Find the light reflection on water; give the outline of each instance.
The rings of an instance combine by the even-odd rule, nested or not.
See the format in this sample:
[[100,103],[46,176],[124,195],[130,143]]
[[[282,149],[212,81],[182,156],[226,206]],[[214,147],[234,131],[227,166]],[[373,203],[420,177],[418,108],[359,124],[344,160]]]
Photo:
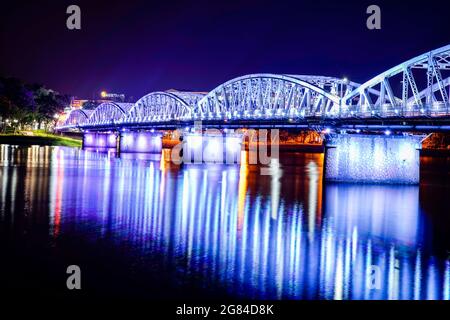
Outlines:
[[[272,176],[261,176],[257,166],[201,165],[174,166],[162,156],[150,160],[142,156],[115,158],[113,154],[102,154],[67,148],[33,147],[25,149],[2,146],[0,152],[0,194],[1,208],[0,223],[14,223],[4,217],[7,212],[11,217],[20,214],[20,205],[4,205],[16,199],[17,169],[26,165],[25,186],[26,212],[42,212],[43,203],[47,202],[49,232],[55,239],[66,232],[76,232],[92,240],[108,237],[111,241],[119,243],[125,239],[140,256],[160,253],[187,278],[194,276],[206,286],[213,284],[220,286],[231,296],[248,298],[331,299],[449,299],[450,267],[438,248],[435,255],[430,254],[426,220],[419,204],[419,186],[397,186],[342,184],[322,184],[322,155],[294,154],[271,165]],[[380,289],[371,288],[373,265],[380,271]]]

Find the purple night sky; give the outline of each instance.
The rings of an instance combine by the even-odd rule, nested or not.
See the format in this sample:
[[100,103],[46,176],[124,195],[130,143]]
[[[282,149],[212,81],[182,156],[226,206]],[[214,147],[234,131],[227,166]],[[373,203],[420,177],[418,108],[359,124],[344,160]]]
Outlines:
[[[102,90],[126,94],[136,99],[151,91],[170,89],[208,91],[231,78],[245,74],[262,72],[296,74],[311,74],[347,77],[352,81],[362,82],[394,65],[424,52],[450,43],[450,20],[446,14],[433,14],[445,11],[450,13],[450,1],[426,1],[419,6],[416,1],[283,1],[165,1],[18,1],[0,5],[0,75],[17,77],[28,82],[38,82],[61,92],[84,98],[92,98]],[[366,7],[374,3],[381,7],[382,30],[368,30],[366,26]],[[82,29],[78,31],[66,29],[66,7],[71,4],[80,5]]]

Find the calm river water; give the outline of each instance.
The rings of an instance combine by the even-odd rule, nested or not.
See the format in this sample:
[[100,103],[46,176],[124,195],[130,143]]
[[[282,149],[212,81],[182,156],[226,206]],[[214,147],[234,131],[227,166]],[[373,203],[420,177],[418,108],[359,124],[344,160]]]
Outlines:
[[421,186],[341,184],[330,184],[322,182],[323,154],[281,153],[281,159],[270,166],[271,175],[260,175],[260,167],[252,165],[174,165],[160,157],[132,156],[117,158],[112,154],[89,152],[73,148],[53,147],[16,147],[0,145],[0,290],[12,296],[62,297],[74,294],[66,289],[66,266],[79,265],[82,273],[82,289],[76,295],[88,298],[102,297],[204,299],[213,298],[288,299],[450,299],[450,158],[421,158]]

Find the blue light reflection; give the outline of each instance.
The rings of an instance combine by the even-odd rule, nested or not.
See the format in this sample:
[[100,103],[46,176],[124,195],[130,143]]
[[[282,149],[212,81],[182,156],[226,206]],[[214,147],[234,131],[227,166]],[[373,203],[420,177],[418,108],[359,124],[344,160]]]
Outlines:
[[[280,176],[259,176],[259,169],[242,161],[241,165],[206,164],[202,165],[175,166],[161,157],[158,161],[135,158],[118,159],[79,150],[58,148],[52,155],[52,203],[58,203],[58,220],[55,214],[51,215],[53,228],[64,234],[67,226],[92,230],[89,234],[93,240],[107,236],[118,243],[126,240],[141,255],[162,254],[186,277],[194,276],[206,286],[213,284],[221,286],[232,296],[248,298],[291,299],[449,299],[449,262],[431,255],[423,247],[425,237],[419,202],[419,186],[395,186],[332,184],[322,185],[322,158],[318,156],[302,156],[295,167],[284,166],[281,174],[280,164],[273,165]],[[374,290],[369,283],[373,265],[380,270],[380,287]]]

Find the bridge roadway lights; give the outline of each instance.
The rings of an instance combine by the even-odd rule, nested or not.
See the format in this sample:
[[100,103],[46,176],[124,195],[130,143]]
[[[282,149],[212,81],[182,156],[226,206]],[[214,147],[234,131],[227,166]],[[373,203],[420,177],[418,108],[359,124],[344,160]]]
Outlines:
[[240,163],[242,143],[242,136],[238,134],[220,134],[185,133],[183,136],[183,163],[220,163],[233,164]]
[[158,132],[142,131],[126,131],[120,133],[119,148],[119,153],[161,153],[162,149],[162,134]]
[[325,180],[332,181],[367,183],[406,184],[419,184],[419,174],[420,160],[419,155],[422,136],[369,135],[349,134],[337,134],[329,137],[325,143],[325,162],[324,166],[325,174]]
[[107,132],[85,132],[83,135],[82,145],[83,149],[107,149],[116,148],[117,144],[117,137],[115,133]]

